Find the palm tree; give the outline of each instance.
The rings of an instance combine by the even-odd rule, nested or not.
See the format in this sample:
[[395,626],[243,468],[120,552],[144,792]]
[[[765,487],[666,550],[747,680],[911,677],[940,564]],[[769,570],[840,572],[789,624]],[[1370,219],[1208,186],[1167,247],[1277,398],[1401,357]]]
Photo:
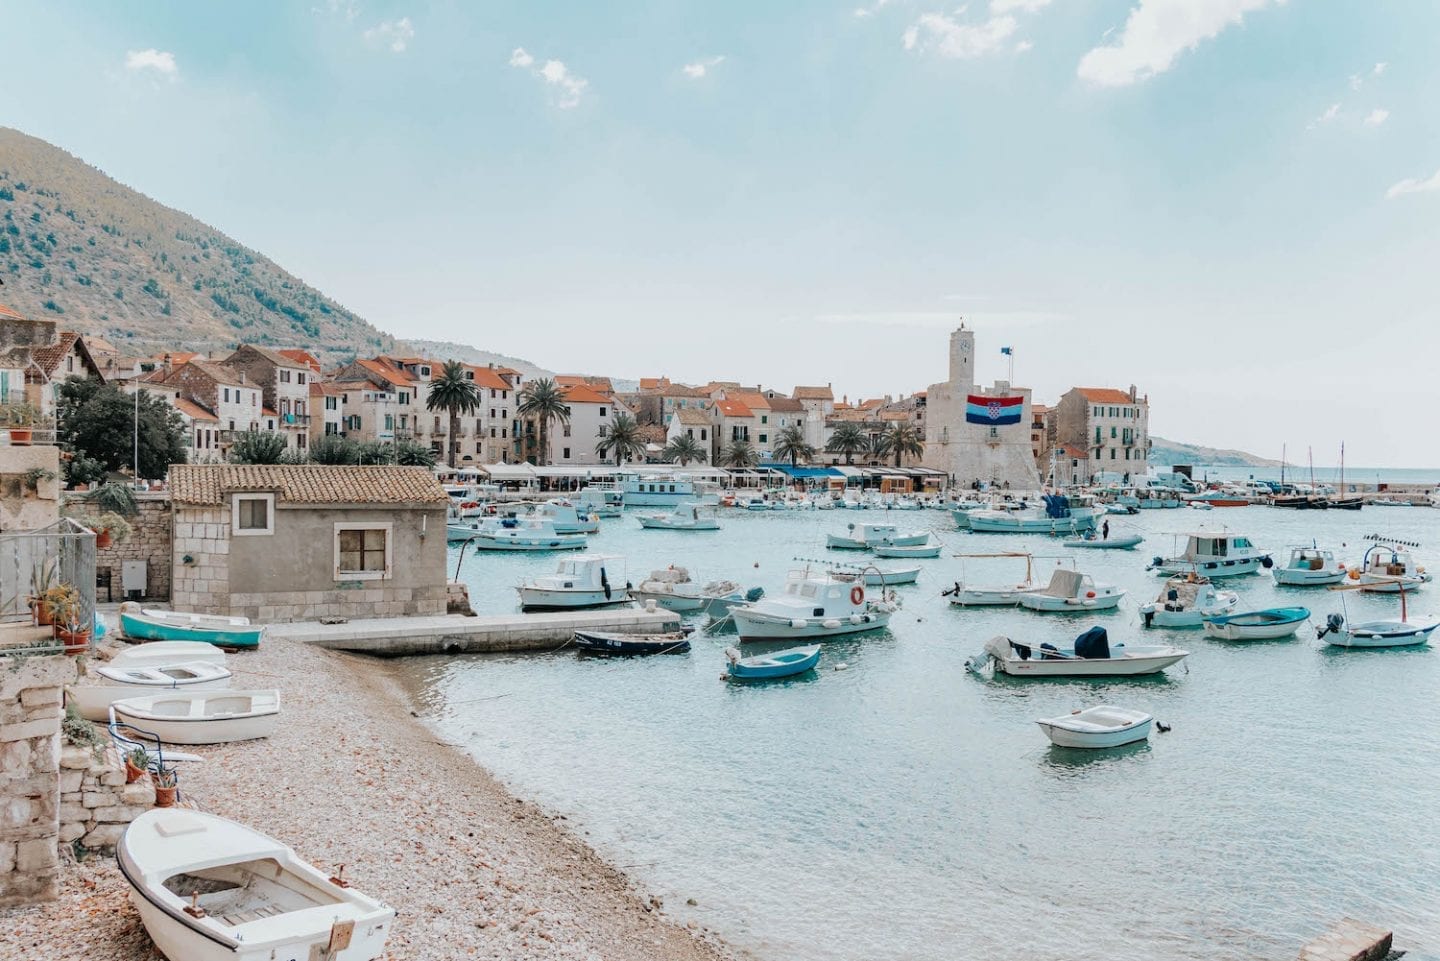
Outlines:
[[440,376],[431,381],[425,407],[431,412],[444,410],[449,416],[449,465],[457,468],[459,453],[459,416],[473,413],[481,407],[482,393],[473,381],[467,378],[464,365],[457,361],[447,361],[443,366]]
[[809,461],[816,453],[815,447],[806,441],[803,429],[796,424],[782,429],[777,436],[773,449],[774,458],[789,460],[793,469],[798,465],[798,461],[803,460]]
[[869,442],[864,431],[859,424],[851,423],[843,423],[836,427],[826,448],[828,452],[844,454],[846,465],[853,464],[853,454],[866,452],[869,448]]
[[639,457],[644,453],[645,447],[639,425],[632,416],[620,410],[615,416],[606,435],[601,437],[595,448],[596,452],[602,459],[613,449],[616,466],[623,466],[626,460]]
[[895,467],[899,468],[904,457],[920,458],[924,453],[924,442],[921,434],[914,426],[906,423],[897,423],[884,435],[885,453],[893,453],[895,458]]
[[734,440],[721,454],[721,463],[725,466],[738,469],[750,468],[756,466],[759,460],[758,455],[755,450],[748,442],[741,440]]
[[876,433],[868,436],[865,451],[871,459],[872,463],[881,460],[887,456],[890,450],[888,434],[884,433]]
[[661,454],[668,461],[678,461],[681,467],[687,466],[689,462],[703,460],[705,456],[705,451],[695,439],[688,434],[681,434],[669,443]]
[[566,424],[570,421],[570,408],[564,401],[563,391],[550,378],[542,378],[531,383],[520,392],[517,412],[523,417],[533,417],[538,421],[539,465],[544,467],[548,462],[548,447],[549,427],[551,420]]

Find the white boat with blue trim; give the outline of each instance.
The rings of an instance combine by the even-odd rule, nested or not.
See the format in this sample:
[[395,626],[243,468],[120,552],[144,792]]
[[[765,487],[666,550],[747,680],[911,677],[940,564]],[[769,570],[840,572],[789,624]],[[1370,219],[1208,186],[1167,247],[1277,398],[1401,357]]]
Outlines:
[[1268,553],[1255,547],[1248,537],[1238,534],[1206,532],[1186,534],[1187,543],[1183,552],[1172,558],[1155,557],[1146,569],[1167,577],[1192,574],[1212,578],[1239,576],[1256,573],[1261,567],[1270,568],[1274,564]]

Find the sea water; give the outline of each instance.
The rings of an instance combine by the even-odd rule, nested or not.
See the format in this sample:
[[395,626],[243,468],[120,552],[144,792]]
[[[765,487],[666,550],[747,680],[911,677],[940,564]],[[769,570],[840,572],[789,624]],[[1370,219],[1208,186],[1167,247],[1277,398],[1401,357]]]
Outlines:
[[[1285,559],[1290,545],[1318,543],[1353,565],[1373,532],[1419,541],[1419,559],[1440,571],[1440,509],[1399,508],[1319,513],[1253,508],[1149,511],[1111,519],[1111,532],[1146,536],[1138,551],[1067,551],[1052,537],[957,532],[948,512],[721,512],[719,533],[641,531],[633,515],[605,521],[592,549],[624,556],[629,581],[671,564],[686,566],[698,582],[721,577],[776,593],[798,558],[858,559],[856,554],[824,550],[825,534],[865,520],[932,529],[947,549],[925,568],[888,630],[826,644],[819,671],[793,680],[746,686],[720,681],[732,634],[698,635],[689,655],[604,661],[575,653],[412,659],[401,668],[431,721],[515,790],[555,810],[680,919],[697,921],[762,959],[1246,959],[1293,959],[1299,946],[1345,915],[1392,927],[1412,958],[1440,958],[1440,816],[1440,650],[1346,651],[1319,643],[1308,625],[1292,640],[1243,644],[1206,640],[1199,631],[1142,630],[1137,605],[1156,599],[1164,580],[1143,570],[1150,557],[1184,547],[1179,531],[1232,529]],[[1193,653],[1161,676],[1133,679],[980,679],[962,666],[993,635],[1062,644],[1096,623],[1127,644],[1175,643]],[[939,593],[954,582],[1011,583],[1024,577],[1024,560],[953,557],[1018,549],[1032,551],[1039,580],[1061,560],[1130,591],[1117,612],[1069,616],[1000,609],[952,609]],[[1127,748],[1092,753],[1051,747],[1034,720],[1101,703],[1146,710],[1173,729]],[[1353,618],[1398,615],[1398,598],[1278,587],[1264,574],[1226,580],[1246,609],[1306,604],[1315,625],[1342,608]],[[481,614],[516,611],[515,584],[554,567],[556,555],[484,553],[464,557],[460,571]],[[1440,610],[1440,584],[1407,599],[1412,613]]]

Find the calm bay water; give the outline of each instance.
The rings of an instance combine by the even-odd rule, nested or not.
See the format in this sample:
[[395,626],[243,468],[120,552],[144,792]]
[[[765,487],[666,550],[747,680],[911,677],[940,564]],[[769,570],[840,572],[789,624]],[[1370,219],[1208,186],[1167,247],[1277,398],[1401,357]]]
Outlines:
[[[1057,554],[1058,540],[957,532],[944,512],[891,513],[900,526],[932,527],[951,551],[930,562],[888,632],[827,645],[821,671],[802,679],[749,688],[720,682],[724,649],[735,636],[699,637],[688,656],[606,661],[574,654],[418,659],[400,667],[432,722],[519,793],[558,812],[682,919],[696,919],[762,959],[1291,959],[1303,942],[1345,914],[1392,926],[1412,958],[1440,958],[1440,918],[1432,896],[1440,886],[1440,746],[1440,651],[1345,652],[1319,645],[1308,627],[1294,640],[1240,646],[1207,640],[1195,631],[1141,631],[1136,606],[1158,594],[1163,581],[1142,571],[1150,555],[1173,552],[1172,532],[1226,525],[1278,553],[1314,537],[1352,563],[1376,530],[1422,542],[1421,560],[1440,570],[1440,511],[1411,507],[1317,514],[1253,508],[1156,511],[1111,521],[1148,538],[1136,552],[1078,552],[1081,568],[1131,591],[1117,613],[1076,618],[1005,610],[952,610],[936,595],[954,579],[1002,583],[1023,574],[1021,561],[956,559],[950,553],[1018,548]],[[698,580],[725,577],[776,591],[795,556],[824,557],[824,533],[878,512],[723,513],[724,530],[711,534],[641,531],[632,516],[606,521],[593,549],[627,556],[631,581],[670,563],[688,565]],[[1069,639],[1094,622],[1131,644],[1172,641],[1194,653],[1161,677],[1125,681],[982,681],[961,667],[996,632],[1033,641]],[[1148,710],[1174,730],[1117,752],[1075,752],[1052,748],[1033,720],[1102,701]],[[461,572],[481,613],[515,610],[514,585],[525,576],[554,568],[555,556],[466,556]],[[1235,580],[1244,608],[1307,603],[1317,623],[1342,604],[1337,593],[1277,589],[1266,574]],[[1392,613],[1397,599],[1345,594],[1351,615]],[[1416,612],[1431,611],[1434,590],[1411,599]]]

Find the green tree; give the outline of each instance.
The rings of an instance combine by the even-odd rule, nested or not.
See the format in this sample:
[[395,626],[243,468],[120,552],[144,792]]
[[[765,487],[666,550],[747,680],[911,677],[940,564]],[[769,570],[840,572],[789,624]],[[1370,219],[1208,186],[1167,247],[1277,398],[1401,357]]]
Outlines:
[[344,465],[356,463],[357,457],[356,446],[354,442],[338,434],[328,434],[315,439],[309,446],[309,461],[314,464],[329,465]]
[[[60,439],[72,452],[98,461],[108,472],[133,467],[137,425],[137,400],[114,386],[90,379],[72,378],[60,385],[58,401]],[[165,477],[169,465],[186,461],[185,428],[179,413],[161,397],[141,389],[138,400],[138,473],[141,478],[157,479]]]
[[843,454],[847,465],[852,464],[854,454],[863,453],[869,450],[869,441],[860,425],[846,422],[841,424],[835,428],[830,440],[825,447],[828,452]]
[[882,435],[884,446],[884,454],[891,454],[895,458],[894,467],[902,467],[902,460],[907,457],[914,458],[922,457],[924,453],[924,441],[916,427],[907,423],[897,423],[889,431]]
[[230,449],[228,457],[231,463],[257,465],[275,465],[283,462],[287,452],[287,443],[284,437],[273,431],[247,431],[238,434]]
[[722,451],[720,459],[723,466],[739,469],[749,468],[757,465],[759,459],[755,450],[748,442],[741,440],[735,440]]
[[482,394],[472,379],[467,379],[465,366],[457,361],[446,361],[440,375],[431,381],[426,402],[427,411],[445,411],[449,417],[449,463],[452,468],[458,465],[459,447],[459,420],[462,415],[473,414],[481,406]]
[[394,444],[394,463],[403,466],[409,466],[434,467],[437,461],[436,455],[431,448],[412,441],[406,441]]
[[773,451],[775,458],[790,461],[792,468],[796,467],[800,460],[809,461],[816,453],[815,447],[807,442],[802,427],[794,425],[782,429],[777,436]]
[[520,392],[517,413],[524,417],[533,417],[539,424],[538,436],[539,448],[538,458],[539,466],[545,466],[548,462],[549,451],[548,444],[550,423],[554,420],[566,425],[570,418],[570,408],[564,401],[564,394],[552,379],[542,378],[531,383]]
[[629,414],[622,411],[616,414],[607,432],[596,445],[595,451],[602,459],[613,450],[616,466],[623,466],[627,459],[635,459],[643,454],[645,447],[639,425]]
[[703,461],[706,452],[696,440],[687,434],[681,434],[667,444],[662,453],[664,459],[671,462],[677,462],[683,467],[687,466],[690,461]]
[[394,463],[395,453],[395,447],[392,443],[375,440],[358,442],[355,446],[355,463],[362,465],[382,465]]

